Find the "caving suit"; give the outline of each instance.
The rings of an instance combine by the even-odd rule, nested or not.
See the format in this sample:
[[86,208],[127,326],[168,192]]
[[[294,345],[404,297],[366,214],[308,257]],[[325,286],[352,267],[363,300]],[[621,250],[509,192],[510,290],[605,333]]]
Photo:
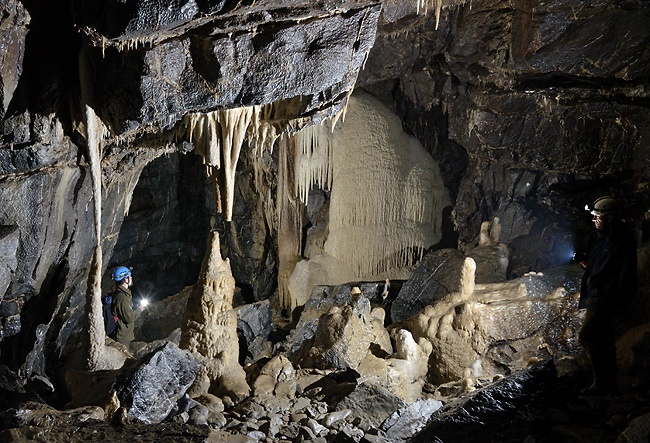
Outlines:
[[636,240],[620,221],[615,220],[606,230],[598,233],[598,239],[591,253],[586,270],[582,280],[579,308],[587,308],[584,322],[578,338],[589,353],[594,374],[594,385],[612,393],[616,388],[616,357],[615,340],[612,321],[617,312],[626,307],[629,301],[635,295],[637,283],[637,263]]
[[131,290],[122,286],[118,286],[113,295],[112,309],[113,315],[118,318],[115,334],[115,340],[128,346],[129,343],[134,340],[134,334],[135,322],[137,318],[137,314],[133,309],[133,304]]

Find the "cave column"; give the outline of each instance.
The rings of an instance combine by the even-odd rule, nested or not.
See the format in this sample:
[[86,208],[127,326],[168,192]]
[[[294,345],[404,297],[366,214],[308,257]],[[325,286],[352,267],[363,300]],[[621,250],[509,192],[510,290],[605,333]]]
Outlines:
[[93,90],[94,78],[88,49],[83,46],[79,58],[79,70],[81,89],[81,99],[84,112],[84,119],[92,185],[94,224],[96,243],[90,268],[85,300],[84,347],[87,369],[92,370],[104,369],[102,363],[105,334],[101,301],[101,277],[103,263],[101,241],[101,178],[101,165],[103,130],[103,124],[92,107],[94,91]]

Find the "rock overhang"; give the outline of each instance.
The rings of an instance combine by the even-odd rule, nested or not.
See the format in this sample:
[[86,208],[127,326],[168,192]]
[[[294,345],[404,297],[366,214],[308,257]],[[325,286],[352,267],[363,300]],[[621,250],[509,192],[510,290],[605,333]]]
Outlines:
[[[182,12],[182,5],[176,4],[165,20],[160,19],[165,1],[141,3],[137,8],[115,5],[116,11],[107,3],[75,3],[76,25],[81,32],[92,60],[94,83],[103,87],[96,89],[95,108],[114,136],[131,137],[160,132],[161,128],[172,129],[189,113],[204,112],[268,104],[292,99],[293,108],[288,116],[275,116],[279,118],[306,117],[317,122],[327,117],[333,117],[341,111],[374,42],[382,4],[378,1],[330,1],[308,2],[295,0],[276,2],[241,2],[229,9],[228,1],[220,5],[202,2]],[[111,14],[120,14],[121,20],[110,18]]]

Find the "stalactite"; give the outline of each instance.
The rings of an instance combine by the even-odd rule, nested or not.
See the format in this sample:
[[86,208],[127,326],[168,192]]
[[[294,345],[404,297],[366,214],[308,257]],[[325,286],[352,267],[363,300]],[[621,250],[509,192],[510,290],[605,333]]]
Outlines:
[[237,164],[243,143],[246,137],[255,146],[256,154],[254,160],[260,158],[264,149],[268,148],[272,150],[273,144],[291,120],[296,124],[305,124],[308,118],[300,116],[301,98],[288,99],[270,104],[216,111],[205,113],[194,113],[186,116],[179,135],[187,137],[196,146],[196,151],[204,157],[204,161],[208,166],[208,176],[214,176],[217,181],[215,188],[221,209],[225,214],[227,222],[232,219],[232,208],[234,197],[235,176]]
[[308,198],[309,190],[316,186],[320,188],[329,190],[331,186],[332,174],[331,149],[332,149],[331,136],[331,132],[325,121],[318,125],[312,125],[304,128],[295,134],[296,154],[295,164],[296,186],[296,193],[300,198],[301,202],[306,205]]
[[[441,13],[443,5],[443,0],[417,0],[417,14],[422,13],[426,15],[430,9],[436,10],[435,11],[436,24],[435,28],[438,29]],[[463,4],[467,0],[461,0],[459,3]],[[471,0],[470,2],[470,9],[471,7]]]
[[288,281],[295,268],[296,263],[301,259],[302,239],[302,225],[301,212],[297,198],[295,181],[296,175],[296,169],[294,165],[295,151],[299,149],[294,138],[283,137],[280,141],[279,148],[278,181],[276,202],[277,206],[278,228],[278,256],[279,260],[278,273],[278,288],[280,305],[293,311],[297,306],[292,301],[288,288]]

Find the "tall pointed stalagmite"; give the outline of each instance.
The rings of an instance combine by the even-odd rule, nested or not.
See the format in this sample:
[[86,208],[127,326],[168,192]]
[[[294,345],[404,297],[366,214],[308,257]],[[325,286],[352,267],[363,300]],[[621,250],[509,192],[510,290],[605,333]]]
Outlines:
[[222,260],[218,232],[211,232],[208,246],[198,281],[193,288],[189,297],[182,325],[180,347],[190,351],[201,360],[202,366],[193,385],[188,392],[190,396],[196,397],[208,392],[218,396],[227,395],[238,402],[248,396],[250,390],[246,380],[245,372],[238,362],[239,348],[236,330],[237,318],[232,306],[235,284],[231,271],[229,259]]

